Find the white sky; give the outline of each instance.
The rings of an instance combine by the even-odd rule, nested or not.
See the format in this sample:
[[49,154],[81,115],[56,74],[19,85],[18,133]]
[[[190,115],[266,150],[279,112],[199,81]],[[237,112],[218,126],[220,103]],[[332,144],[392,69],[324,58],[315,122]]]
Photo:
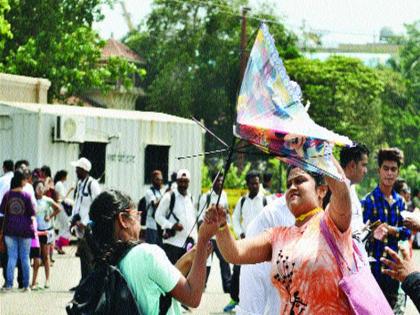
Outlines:
[[[410,23],[420,19],[420,0],[293,0],[270,0],[276,5],[275,13],[283,17],[286,25],[291,29],[297,32],[305,19],[307,28],[317,30],[324,30],[322,39],[325,44],[332,45],[339,43],[363,43],[377,41],[380,29],[384,26],[388,26],[396,33],[404,32],[404,23]],[[127,34],[128,28],[122,13],[121,6],[117,3],[112,10],[108,6],[103,9],[105,20],[94,26],[105,40],[113,35],[117,39]],[[152,0],[125,0],[127,8],[135,25],[144,19],[151,10]],[[266,1],[256,0],[250,0],[254,8]]]

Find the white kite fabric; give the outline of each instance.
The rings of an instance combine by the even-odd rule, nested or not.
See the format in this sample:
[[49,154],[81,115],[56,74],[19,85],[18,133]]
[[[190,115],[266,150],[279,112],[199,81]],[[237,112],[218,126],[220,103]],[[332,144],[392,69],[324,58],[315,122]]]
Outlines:
[[309,171],[324,174],[342,180],[341,176],[333,164],[332,159],[332,151],[334,144],[352,146],[352,141],[348,138],[335,133],[315,123],[310,117],[302,103],[302,92],[297,82],[291,81],[275,46],[274,41],[266,25],[262,24],[259,30],[253,47],[250,56],[244,76],[237,104],[237,120],[234,132],[236,136],[249,142],[263,151],[274,155],[286,162],[303,168]]

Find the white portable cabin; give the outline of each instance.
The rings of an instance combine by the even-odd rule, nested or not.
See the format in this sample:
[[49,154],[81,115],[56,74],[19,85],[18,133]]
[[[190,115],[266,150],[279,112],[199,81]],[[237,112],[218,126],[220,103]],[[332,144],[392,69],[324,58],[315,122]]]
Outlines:
[[201,158],[193,158],[178,160],[177,157],[200,153],[203,146],[203,133],[200,127],[191,120],[161,113],[133,111],[61,105],[18,103],[0,101],[0,161],[26,159],[30,162],[31,168],[49,165],[53,173],[61,169],[68,170],[68,182],[72,184],[76,181],[75,171],[70,163],[83,156],[92,161],[91,175],[99,179],[105,188],[115,188],[126,192],[136,201],[145,194],[145,190],[150,184],[150,172],[155,169],[162,169],[164,177],[181,168],[187,168],[191,173],[190,191],[195,199],[201,191]]

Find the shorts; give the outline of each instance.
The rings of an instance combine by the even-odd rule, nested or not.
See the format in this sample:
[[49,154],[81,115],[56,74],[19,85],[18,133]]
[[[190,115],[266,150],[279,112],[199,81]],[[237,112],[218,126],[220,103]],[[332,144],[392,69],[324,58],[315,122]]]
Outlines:
[[[47,235],[39,235],[39,240],[40,244],[45,245],[53,243],[53,237],[54,233],[52,229],[51,230],[47,230]],[[41,232],[46,232],[44,231],[38,231]]]
[[30,259],[36,258],[40,258],[41,256],[40,252],[40,248],[38,247],[31,247],[30,252]]

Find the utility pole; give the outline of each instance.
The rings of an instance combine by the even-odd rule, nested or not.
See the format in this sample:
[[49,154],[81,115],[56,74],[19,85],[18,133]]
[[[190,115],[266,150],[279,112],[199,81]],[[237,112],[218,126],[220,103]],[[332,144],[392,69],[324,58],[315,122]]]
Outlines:
[[[247,49],[247,24],[246,15],[249,10],[250,12],[250,7],[242,7],[242,14],[241,21],[242,19],[241,30],[240,53],[240,71],[238,83],[238,92],[240,89],[241,85],[246,68],[249,56]],[[238,168],[241,172],[244,167],[244,153],[238,153],[237,158]],[[243,143],[243,141],[239,141],[239,144]]]
[[243,7],[242,10],[242,17],[241,32],[240,53],[240,68],[239,87],[240,87],[246,67],[249,56],[249,54],[247,50],[247,22],[246,15],[249,10],[250,12],[250,7]]
[[135,30],[134,24],[133,23],[131,19],[131,16],[126,7],[125,2],[126,1],[122,0],[118,3],[120,3],[123,13],[123,15],[126,21],[126,23],[130,32]]

